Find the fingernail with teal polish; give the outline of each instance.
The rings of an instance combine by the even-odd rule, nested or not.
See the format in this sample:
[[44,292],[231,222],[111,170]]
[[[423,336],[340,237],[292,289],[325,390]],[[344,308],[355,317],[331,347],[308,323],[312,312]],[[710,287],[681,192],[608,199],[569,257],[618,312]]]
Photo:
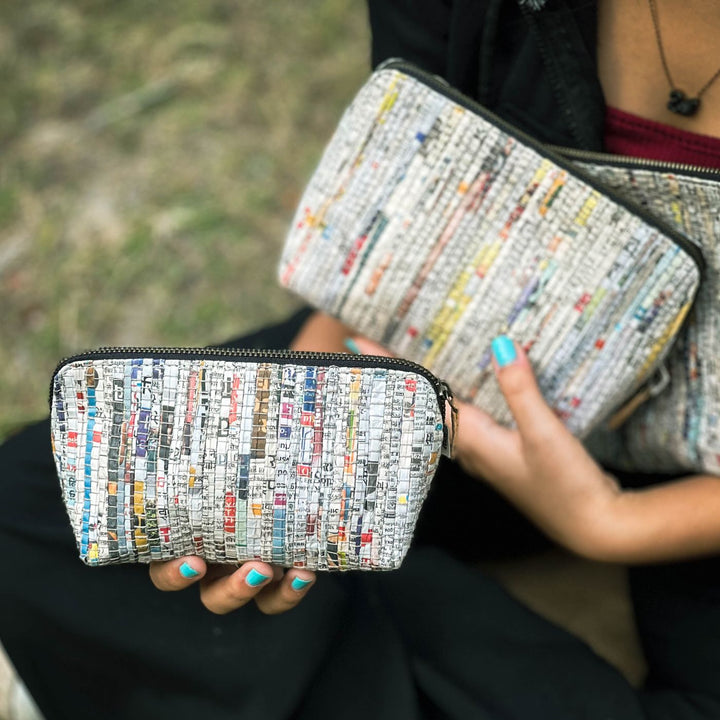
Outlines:
[[513,342],[507,335],[500,335],[493,340],[491,345],[493,354],[499,367],[504,367],[514,362],[517,358],[517,353]]
[[270,577],[259,572],[252,568],[246,577],[246,583],[252,587],[256,587],[260,585]]
[[191,579],[197,577],[200,573],[200,572],[191,567],[186,561],[180,566],[179,571],[182,576],[187,579]]
[[348,350],[352,353],[357,355],[361,354],[361,352],[355,341],[351,338],[347,338],[344,340],[344,344]]
[[292,589],[299,592],[306,588],[310,584],[312,583],[312,580],[305,580],[298,577],[295,577],[292,581],[291,585]]

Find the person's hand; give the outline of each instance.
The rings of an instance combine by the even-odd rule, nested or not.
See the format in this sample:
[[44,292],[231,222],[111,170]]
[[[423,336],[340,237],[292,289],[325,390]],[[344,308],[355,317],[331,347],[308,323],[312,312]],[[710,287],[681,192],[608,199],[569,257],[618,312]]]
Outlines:
[[[517,429],[503,428],[486,413],[472,405],[455,400],[458,411],[458,425],[455,440],[455,458],[469,474],[490,484],[506,496],[550,536],[570,549],[585,554],[595,548],[599,533],[604,533],[611,508],[620,491],[615,479],[604,472],[587,453],[580,442],[569,433],[542,397],[525,353],[504,335],[493,342],[494,362],[497,380],[515,420]],[[388,354],[381,347],[362,338],[356,338],[356,344],[363,354]]]
[[517,428],[509,429],[501,426],[477,407],[461,403],[461,417],[456,443],[457,459],[469,474],[484,479],[506,496],[550,536],[564,546],[584,556],[597,557],[610,542],[616,528],[618,501],[623,493],[615,478],[605,472],[586,451],[581,443],[566,428],[542,396],[527,357],[520,346],[504,335],[492,342],[493,362],[497,381],[514,419]]
[[347,348],[344,344],[345,339],[349,337],[350,330],[338,320],[327,314],[320,311],[315,311],[307,318],[290,345],[290,350],[320,352],[347,352]]
[[315,579],[315,574],[307,570],[293,569],[287,570],[257,561],[247,561],[239,567],[231,565],[208,565],[198,556],[189,556],[165,562],[155,562],[150,564],[150,576],[153,583],[159,590],[168,591],[183,590],[194,584],[199,584],[201,602],[210,611],[217,614],[226,614],[243,606],[253,599],[261,611],[266,614],[277,614],[289,610],[297,605],[307,593]]
[[[468,473],[491,484],[536,523],[548,535],[573,552],[594,560],[628,563],[641,563],[673,560],[718,553],[720,549],[720,478],[709,475],[696,475],[638,490],[625,490],[591,458],[579,441],[572,436],[542,397],[526,355],[516,343],[503,336],[494,340],[492,345],[496,378],[516,422],[516,430],[502,427],[477,407],[457,401],[458,423],[455,442],[456,458]],[[388,355],[383,348],[362,338],[355,338],[355,345],[362,354]]]
[[[159,590],[168,591],[182,590],[192,585],[199,584],[201,601],[209,611],[219,614],[226,614],[254,600],[261,611],[267,614],[275,614],[286,611],[297,605],[311,587],[316,577],[312,571],[294,569],[287,571],[259,561],[248,561],[238,568],[231,565],[208,565],[198,556],[189,556],[170,561],[151,563],[150,576],[153,583]],[[317,310],[304,322],[289,349],[320,352],[348,352],[343,342],[349,333],[348,329],[337,320]]]

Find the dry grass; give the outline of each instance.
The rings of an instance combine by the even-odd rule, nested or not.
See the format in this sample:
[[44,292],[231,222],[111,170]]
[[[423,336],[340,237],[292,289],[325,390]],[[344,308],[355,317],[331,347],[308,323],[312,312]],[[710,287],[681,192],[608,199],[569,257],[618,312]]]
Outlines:
[[364,3],[353,0],[307,0],[301,4],[253,0],[137,0],[111,1],[4,0],[0,8],[0,81],[4,97],[0,107],[0,307],[3,313],[0,328],[0,436],[45,413],[50,373],[60,357],[97,345],[201,345],[227,338],[287,314],[298,302],[276,287],[275,264],[297,198],[343,108],[368,72],[369,41]]

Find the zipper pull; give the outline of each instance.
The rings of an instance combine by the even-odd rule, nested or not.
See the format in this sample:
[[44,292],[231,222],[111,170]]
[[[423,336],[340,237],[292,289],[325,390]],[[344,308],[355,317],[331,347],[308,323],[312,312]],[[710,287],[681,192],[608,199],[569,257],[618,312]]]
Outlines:
[[643,404],[663,391],[670,384],[670,374],[665,364],[662,364],[655,372],[653,376],[625,403],[607,420],[607,427],[611,430],[616,430]]
[[[443,440],[441,452],[445,456],[451,459],[454,457],[454,448],[456,435],[458,424],[458,410],[454,403],[453,394],[448,384],[441,381],[438,396],[439,401],[443,415]],[[448,421],[448,413],[450,417]]]

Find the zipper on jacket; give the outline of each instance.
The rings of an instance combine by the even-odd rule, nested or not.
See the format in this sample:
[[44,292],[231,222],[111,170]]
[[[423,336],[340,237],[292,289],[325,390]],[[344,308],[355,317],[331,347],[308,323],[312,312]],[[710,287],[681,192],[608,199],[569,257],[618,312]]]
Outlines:
[[674,228],[655,217],[642,207],[624,198],[615,190],[604,185],[551,146],[545,145],[470,98],[452,86],[443,78],[425,71],[402,58],[390,58],[379,65],[376,71],[385,70],[396,70],[415,78],[459,105],[469,110],[506,133],[516,138],[573,175],[579,178],[588,185],[594,188],[662,232],[671,239],[692,258],[702,276],[705,270],[705,261],[701,251],[692,241]]
[[52,409],[54,379],[61,368],[74,362],[96,358],[103,359],[151,358],[180,359],[228,359],[253,362],[296,361],[301,365],[333,365],[343,367],[356,367],[379,368],[410,371],[425,377],[435,392],[444,423],[442,452],[449,457],[453,456],[458,413],[450,387],[426,368],[414,362],[400,358],[383,356],[284,350],[219,348],[210,347],[205,348],[121,346],[117,347],[102,347],[67,357],[60,361],[53,372],[50,388],[49,402]]

